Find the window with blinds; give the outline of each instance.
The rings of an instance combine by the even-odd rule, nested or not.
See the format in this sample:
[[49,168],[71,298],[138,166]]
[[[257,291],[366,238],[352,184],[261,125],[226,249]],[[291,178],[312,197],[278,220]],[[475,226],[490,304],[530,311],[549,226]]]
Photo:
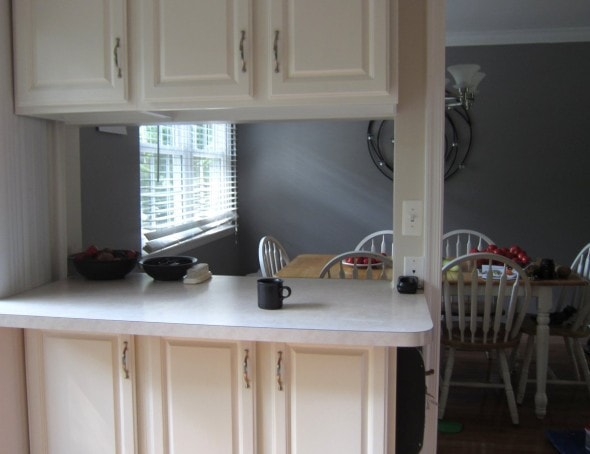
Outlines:
[[171,125],[148,125],[140,127],[140,184],[142,239],[143,250],[148,254],[159,252],[174,253],[194,247],[232,233],[237,229],[237,195],[235,126],[231,124],[175,124]]

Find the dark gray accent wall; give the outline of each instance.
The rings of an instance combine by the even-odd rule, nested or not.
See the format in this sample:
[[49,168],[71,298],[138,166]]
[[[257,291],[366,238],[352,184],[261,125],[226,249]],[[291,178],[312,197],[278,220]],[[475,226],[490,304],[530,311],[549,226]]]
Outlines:
[[471,113],[473,124],[473,146],[465,168],[445,182],[444,229],[471,228],[484,232],[500,245],[520,244],[534,257],[550,257],[561,263],[569,264],[581,248],[590,241],[590,203],[588,199],[590,163],[590,43],[455,47],[446,49],[447,65],[462,63],[478,63],[486,74]]
[[277,238],[284,246],[291,257],[304,253],[339,253],[354,249],[362,237],[376,230],[391,229],[393,224],[393,183],[373,165],[367,147],[367,133],[368,121],[312,121],[306,122],[276,122],[239,125],[237,131],[238,147],[239,215],[239,237],[242,267],[249,271],[258,269],[257,250],[259,239],[267,233]]
[[81,201],[82,215],[82,240],[84,248],[94,244],[99,248],[127,249],[140,250],[141,246],[140,231],[139,178],[139,148],[137,127],[127,127],[128,135],[99,132],[95,127],[80,128]]

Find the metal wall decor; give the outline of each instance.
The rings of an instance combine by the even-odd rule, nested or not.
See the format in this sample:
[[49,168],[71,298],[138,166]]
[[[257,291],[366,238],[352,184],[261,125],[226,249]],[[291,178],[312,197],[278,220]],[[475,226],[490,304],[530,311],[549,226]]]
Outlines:
[[[470,116],[467,110],[461,106],[454,106],[446,109],[445,115],[444,180],[448,179],[465,166],[472,144],[472,125]],[[368,123],[367,134],[367,143],[370,156],[377,168],[388,178],[392,181],[394,168],[393,159],[395,144],[393,120],[373,120]]]
[[467,109],[461,106],[456,106],[451,108],[447,108],[445,112],[445,123],[444,178],[446,180],[453,176],[457,172],[465,167],[472,145],[472,125],[471,118]]
[[369,122],[367,132],[367,141],[369,153],[374,163],[381,172],[389,179],[393,181],[393,168],[394,136],[393,121],[389,120],[376,121],[374,120]]

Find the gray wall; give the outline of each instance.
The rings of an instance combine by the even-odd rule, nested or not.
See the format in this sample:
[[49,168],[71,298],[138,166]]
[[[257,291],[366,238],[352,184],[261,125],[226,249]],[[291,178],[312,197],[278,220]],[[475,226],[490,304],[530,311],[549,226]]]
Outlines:
[[[279,239],[292,257],[304,252],[335,253],[351,249],[369,232],[392,227],[392,184],[374,165],[368,153],[366,142],[367,121],[354,122],[332,121],[252,124],[239,125],[237,130],[238,150],[239,225],[238,234],[185,253],[209,264],[215,274],[246,274],[258,271],[257,243],[263,235],[270,234]],[[138,155],[137,128],[128,128],[128,137],[100,133],[94,128],[81,128],[82,203],[83,207],[83,240],[85,245],[94,244],[100,247],[140,248]]]
[[361,238],[376,230],[391,229],[393,224],[393,184],[373,164],[367,149],[367,133],[368,121],[319,121],[315,122],[280,122],[240,125],[238,129],[239,235],[242,267],[248,270],[258,269],[257,250],[259,238],[268,234],[277,238],[284,246],[291,257],[304,253],[338,253],[353,249]]
[[140,232],[139,177],[139,148],[137,127],[129,127],[127,135],[113,134],[100,132],[94,127],[80,128],[81,201],[82,209],[82,244],[86,247],[93,244],[100,248],[127,249],[140,250],[141,246]]
[[463,47],[447,48],[447,65],[459,63],[478,63],[486,74],[471,114],[473,125],[473,145],[466,167],[445,182],[444,231],[459,228],[472,228],[486,233],[500,245],[520,244],[534,257],[552,257],[559,263],[570,263],[581,248],[590,241],[590,203],[588,199],[588,176],[590,169],[590,88],[590,43]]

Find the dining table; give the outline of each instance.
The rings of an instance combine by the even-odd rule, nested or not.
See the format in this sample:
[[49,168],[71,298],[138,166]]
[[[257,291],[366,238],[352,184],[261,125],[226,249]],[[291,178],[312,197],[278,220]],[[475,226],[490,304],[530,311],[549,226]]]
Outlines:
[[[321,270],[327,262],[333,258],[336,254],[302,254],[297,256],[278,272],[275,276],[282,278],[319,278]],[[366,270],[360,265],[358,265],[358,275],[359,279],[365,279]],[[385,268],[385,277],[391,281],[393,272],[392,268]],[[343,268],[346,276],[352,278],[352,266]]]
[[[567,278],[553,279],[530,279],[532,298],[535,302],[536,316],[536,371],[535,414],[540,420],[546,416],[548,400],[546,389],[547,385],[549,338],[550,326],[549,328],[550,314],[553,308],[554,294],[555,290],[562,287],[581,287],[590,292],[589,281],[572,272]],[[336,254],[319,254],[306,253],[297,256],[278,272],[276,276],[282,278],[319,278],[321,268]],[[389,269],[388,278],[392,278],[393,270]]]

